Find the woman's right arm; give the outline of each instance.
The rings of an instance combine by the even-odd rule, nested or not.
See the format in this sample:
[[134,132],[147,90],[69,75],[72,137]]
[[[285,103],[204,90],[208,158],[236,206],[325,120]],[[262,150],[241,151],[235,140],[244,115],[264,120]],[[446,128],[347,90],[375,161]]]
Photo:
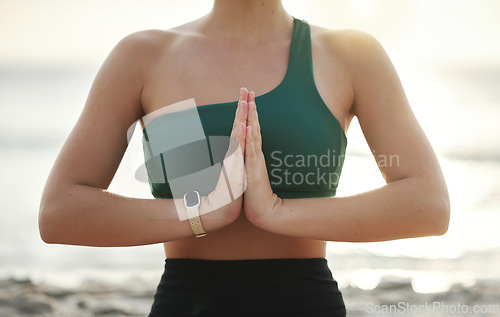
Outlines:
[[[155,48],[157,31],[143,31],[127,36],[114,48],[100,69],[93,83],[83,111],[75,126],[63,146],[48,177],[41,200],[39,215],[39,228],[42,239],[48,243],[96,246],[129,246],[159,243],[193,236],[189,222],[180,221],[173,199],[140,199],[121,196],[107,191],[127,147],[127,130],[133,123],[144,115],[141,106],[141,93],[145,76],[159,49]],[[207,231],[213,231],[230,223],[241,210],[241,197],[222,210],[202,216]],[[235,122],[242,119],[241,115],[235,117]]]

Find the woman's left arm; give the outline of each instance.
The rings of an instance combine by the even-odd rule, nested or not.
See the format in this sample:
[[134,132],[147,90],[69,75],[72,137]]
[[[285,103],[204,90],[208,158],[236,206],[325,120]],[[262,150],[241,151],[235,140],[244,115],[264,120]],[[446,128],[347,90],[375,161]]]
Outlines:
[[270,188],[261,147],[260,128],[258,124],[257,109],[253,108],[254,114],[248,117],[249,134],[247,138],[247,145],[251,150],[246,152],[245,163],[248,182],[244,198],[245,210],[248,219],[257,226],[268,231],[285,235],[321,240],[355,242],[381,241],[444,234],[448,228],[450,209],[449,197],[445,181],[435,153],[411,110],[397,74],[390,60],[378,42],[370,36],[360,32],[352,31],[348,36],[351,49],[348,65],[352,72],[352,84],[355,98],[353,108],[369,146],[377,161],[392,158],[393,164],[378,164],[387,184],[374,190],[347,197],[292,199],[279,199]]

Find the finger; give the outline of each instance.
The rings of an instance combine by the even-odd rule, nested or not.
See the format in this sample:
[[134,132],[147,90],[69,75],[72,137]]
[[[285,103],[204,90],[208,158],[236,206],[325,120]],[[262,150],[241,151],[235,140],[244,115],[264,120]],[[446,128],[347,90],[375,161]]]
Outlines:
[[257,133],[255,133],[255,127],[251,126],[248,126],[248,128],[246,138],[249,139],[246,143],[246,151],[250,151],[250,155],[255,162],[255,164],[260,163],[259,160],[261,160],[265,161],[265,159],[264,155],[262,151],[261,139],[261,135]]
[[251,101],[248,106],[248,125],[252,127],[252,135],[254,138],[255,145],[260,148],[262,143],[261,138],[260,125],[259,125],[257,112],[256,105],[254,101]]
[[240,90],[240,93],[241,99],[239,100],[243,100],[248,101],[248,99],[249,91],[244,87],[243,86]]
[[238,115],[238,122],[243,122],[246,126],[247,121],[248,111],[248,97],[249,93],[247,89],[245,88],[241,88],[240,91],[240,102],[239,100],[240,107],[239,107],[241,111]]
[[[255,101],[255,94],[252,90],[251,92],[248,92],[248,96],[247,101],[249,103],[253,101],[254,103]],[[248,124],[248,115],[250,110],[251,110],[249,106],[248,108],[247,117],[247,126]]]
[[233,127],[230,136],[229,148],[226,154],[226,157],[232,154],[236,149],[239,144],[242,150],[245,148],[245,143],[244,141],[246,133],[244,132],[238,132],[241,128],[242,123],[244,128],[247,120],[248,106],[247,100],[248,96],[248,90],[245,88],[240,88],[240,98],[238,104],[234,122],[233,123]]
[[234,130],[238,120],[238,118],[240,111],[240,103],[242,99],[243,93],[243,89],[240,89],[240,94],[237,105],[235,115],[235,119],[234,117],[232,131]]
[[236,133],[238,130],[241,123],[245,124],[247,120],[248,106],[247,101],[243,100],[244,101],[239,102],[237,113],[235,116],[235,119],[233,124],[233,128],[231,132],[231,136],[232,138],[236,138]]
[[249,102],[254,101],[255,103],[255,92],[251,91],[252,92],[248,92],[248,96],[247,101]]
[[254,129],[254,132],[259,132],[257,133],[260,134],[260,124],[258,116],[258,112],[256,107],[255,94],[253,91],[249,93],[249,103],[252,102],[255,104],[255,116],[258,130],[256,131]]
[[242,149],[242,155],[245,151],[246,143],[246,125],[242,122],[240,122],[238,130],[239,139],[240,143],[241,151]]
[[256,153],[254,143],[254,135],[253,130],[251,126],[247,126],[246,129],[246,137],[245,158],[245,162],[246,164],[248,159],[248,163],[253,164],[256,156]]
[[[243,100],[241,103],[240,107],[241,111],[239,115],[238,124],[244,123],[243,124],[246,126],[248,115],[249,110],[248,103],[248,102]],[[244,132],[243,134],[245,134]]]
[[241,88],[240,91],[240,101],[239,99],[240,110],[242,110],[238,115],[239,119],[238,120],[239,122],[243,122],[246,124],[247,119],[247,115],[248,111],[247,110],[248,108],[244,106],[248,104],[248,100],[247,102],[249,92],[248,91],[246,88]]
[[259,136],[261,133],[259,118],[258,114],[258,110],[257,110],[255,98],[254,97],[253,102],[255,105],[255,114],[258,131]]
[[[248,90],[245,88],[241,88],[240,90],[240,94],[237,106],[236,114],[235,115],[235,119],[233,123],[233,131],[239,121],[242,121],[241,116],[241,101],[247,101],[248,97]],[[246,124],[246,114],[245,117],[245,121],[244,121]]]
[[255,133],[257,130],[256,116],[255,109],[255,103],[252,101],[251,100],[248,104],[248,110],[247,121],[247,125],[252,127],[253,132]]
[[[236,135],[235,137],[238,142],[237,143],[239,146],[242,153],[243,155],[246,146],[245,142],[246,136],[246,127],[245,123],[241,122],[240,121],[236,128]],[[237,149],[233,148],[233,151]]]
[[245,158],[245,162],[246,180],[249,186],[255,185],[259,177],[257,153],[255,147],[255,135],[254,131],[251,126],[247,126],[246,147]]

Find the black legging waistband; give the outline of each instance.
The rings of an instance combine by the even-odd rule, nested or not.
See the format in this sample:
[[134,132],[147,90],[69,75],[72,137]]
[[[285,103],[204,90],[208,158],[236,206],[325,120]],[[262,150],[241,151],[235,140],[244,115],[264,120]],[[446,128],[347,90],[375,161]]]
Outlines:
[[295,258],[261,259],[229,260],[212,260],[198,259],[176,258],[167,258],[165,261],[165,271],[175,271],[176,275],[186,278],[212,278],[229,278],[232,276],[239,279],[251,279],[258,278],[260,279],[270,277],[274,278],[281,277],[325,278],[329,279],[333,279],[325,258]]

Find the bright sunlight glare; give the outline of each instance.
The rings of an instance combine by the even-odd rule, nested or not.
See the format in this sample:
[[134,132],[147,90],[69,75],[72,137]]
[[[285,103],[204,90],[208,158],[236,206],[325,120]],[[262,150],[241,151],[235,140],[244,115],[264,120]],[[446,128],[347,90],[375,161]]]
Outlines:
[[353,0],[352,3],[352,9],[355,14],[365,17],[372,13],[374,8],[374,1],[372,0]]

